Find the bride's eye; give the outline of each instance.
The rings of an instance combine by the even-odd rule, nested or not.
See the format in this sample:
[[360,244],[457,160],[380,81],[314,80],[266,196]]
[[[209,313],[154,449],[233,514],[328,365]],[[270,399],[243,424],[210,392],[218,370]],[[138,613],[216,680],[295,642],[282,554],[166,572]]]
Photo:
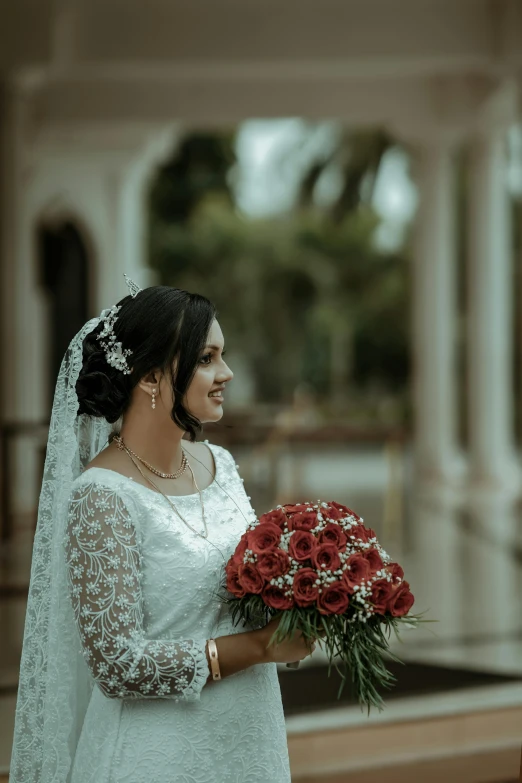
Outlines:
[[[207,359],[211,360],[212,358],[212,353],[207,353],[200,359],[200,363],[208,364],[210,362],[203,361]],[[225,356],[226,352],[227,354],[227,349],[226,349],[222,351],[221,356]]]

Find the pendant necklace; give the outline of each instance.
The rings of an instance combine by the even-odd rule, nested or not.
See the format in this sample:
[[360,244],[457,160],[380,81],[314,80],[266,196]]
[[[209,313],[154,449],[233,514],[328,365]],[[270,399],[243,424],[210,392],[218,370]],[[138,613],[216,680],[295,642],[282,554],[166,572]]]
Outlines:
[[[200,498],[203,521],[205,528],[205,533],[200,533],[191,526],[182,516],[177,508],[171,500],[158,486],[151,478],[144,473],[133,457],[134,452],[131,451],[120,435],[115,435],[113,439],[116,441],[117,446],[120,451],[125,451],[133,464],[139,471],[145,480],[152,484],[165,499],[181,520],[189,528],[198,536],[206,541],[218,550],[225,564],[228,562],[223,553],[208,537],[208,530],[202,493],[197,484],[192,467],[186,457],[186,453],[182,446],[184,456],[186,460],[186,467],[188,467],[192,475],[192,481],[198,492]],[[250,523],[246,517],[238,504],[221,485],[214,475],[213,480],[217,485],[234,504],[249,527]],[[198,458],[191,455],[201,465],[210,473],[207,467]],[[136,454],[136,459],[141,459]]]
[[[190,464],[187,458],[186,462],[192,475],[193,482],[199,494],[202,511],[202,515],[205,531],[205,533],[201,533],[191,526],[184,518],[171,500],[158,486],[152,479],[144,474],[142,470],[133,457],[120,435],[113,438],[116,441],[118,449],[125,451],[135,466],[146,480],[150,482],[165,499],[185,524],[188,527],[197,535],[210,543],[222,555],[225,565],[227,561],[223,553],[208,537],[208,530],[204,507],[204,503],[202,493],[197,484],[194,473]],[[231,497],[226,493],[229,498]],[[245,519],[244,514],[241,512]],[[184,456],[186,457],[185,451]],[[221,485],[216,482],[221,487]]]
[[[202,517],[205,531],[204,533],[200,533],[191,526],[183,517],[167,495],[159,488],[155,482],[144,474],[142,470],[133,457],[133,453],[126,445],[120,436],[117,436],[113,439],[117,442],[118,449],[125,451],[133,463],[137,468],[143,477],[150,482],[167,501],[185,524],[199,536],[203,538],[207,539],[208,535],[208,530],[204,508],[204,504],[201,492],[196,482],[193,470],[187,460],[187,464],[191,472],[193,481],[199,495],[202,511]],[[185,452],[183,457],[186,457]],[[136,454],[135,456],[140,459]]]

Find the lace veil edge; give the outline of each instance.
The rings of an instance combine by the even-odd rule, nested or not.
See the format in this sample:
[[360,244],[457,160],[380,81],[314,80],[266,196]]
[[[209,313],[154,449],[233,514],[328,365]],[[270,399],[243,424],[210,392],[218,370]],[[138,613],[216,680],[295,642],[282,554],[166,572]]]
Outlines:
[[78,414],[79,403],[76,392],[76,384],[83,361],[82,354],[84,337],[100,323],[98,317],[87,322],[72,340],[62,361],[55,388],[34,542],[21,657],[9,782],[14,783],[67,783],[70,779],[71,767],[93,685],[92,680],[82,653],[68,589],[66,562],[63,549],[67,523],[67,510],[73,482],[91,460],[104,448],[112,431],[118,429],[119,421],[112,425],[105,420]]

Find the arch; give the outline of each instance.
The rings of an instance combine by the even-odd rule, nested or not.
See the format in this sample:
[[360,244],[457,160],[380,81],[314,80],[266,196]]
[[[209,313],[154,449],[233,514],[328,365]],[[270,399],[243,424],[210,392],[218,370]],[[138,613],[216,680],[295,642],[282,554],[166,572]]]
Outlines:
[[71,339],[88,319],[91,299],[90,293],[92,276],[91,271],[92,254],[75,217],[64,217],[59,220],[42,222],[37,226],[36,239],[37,280],[40,287],[45,291],[48,302],[49,323],[47,332],[49,336],[49,348],[48,399],[52,400],[60,364]]

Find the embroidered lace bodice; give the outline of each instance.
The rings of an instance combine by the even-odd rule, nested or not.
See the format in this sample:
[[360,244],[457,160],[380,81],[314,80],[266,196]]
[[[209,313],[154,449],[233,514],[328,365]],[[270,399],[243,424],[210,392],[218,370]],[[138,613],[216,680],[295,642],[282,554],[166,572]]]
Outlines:
[[[67,531],[64,543],[71,600],[78,631],[81,652],[92,675],[94,689],[78,745],[71,783],[128,783],[220,780],[238,783],[289,783],[290,778],[284,719],[275,663],[256,665],[214,683],[211,679],[204,647],[208,638],[250,630],[233,624],[228,607],[218,597],[226,592],[224,567],[249,522],[255,517],[232,455],[226,449],[204,441],[213,453],[216,470],[214,481],[202,491],[208,527],[208,541],[200,537],[181,521],[161,494],[114,471],[92,466],[75,480],[69,502]],[[170,497],[188,523],[199,532],[203,532],[199,494]],[[96,749],[110,746],[110,751],[95,761]],[[161,741],[161,753],[151,751]]]

